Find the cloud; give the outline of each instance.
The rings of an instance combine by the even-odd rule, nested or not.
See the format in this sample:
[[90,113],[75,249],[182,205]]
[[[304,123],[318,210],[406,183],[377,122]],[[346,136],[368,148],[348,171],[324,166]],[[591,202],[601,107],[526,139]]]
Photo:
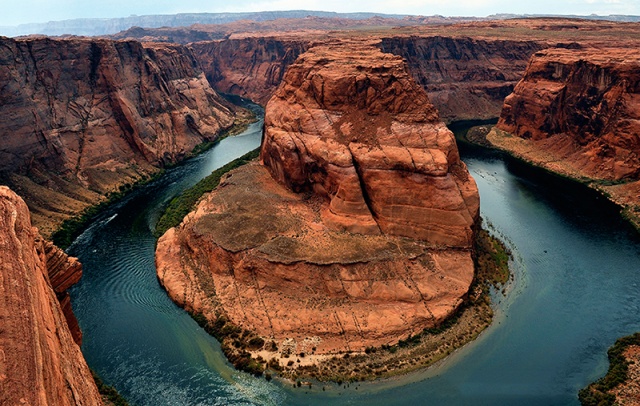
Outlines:
[[484,16],[497,13],[543,14],[640,14],[640,0],[544,0],[524,1],[502,0],[457,0],[453,1],[433,0],[406,0],[395,2],[376,0],[237,0],[230,1],[212,0],[137,0],[105,0],[99,1],[77,0],[22,0],[4,5],[0,17],[0,25],[15,25],[28,22],[38,22],[85,17],[125,17],[131,14],[143,15],[148,14],[171,14],[183,12],[228,12],[278,10],[316,10],[345,12],[368,11],[377,13],[429,15],[438,14],[453,16]]

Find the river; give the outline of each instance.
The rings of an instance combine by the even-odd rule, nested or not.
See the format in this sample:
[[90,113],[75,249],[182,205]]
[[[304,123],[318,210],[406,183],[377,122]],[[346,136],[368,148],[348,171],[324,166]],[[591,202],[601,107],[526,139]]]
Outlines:
[[481,198],[481,213],[486,225],[503,239],[513,251],[514,279],[503,294],[495,294],[496,317],[492,326],[475,341],[433,368],[396,379],[345,386],[329,385],[298,388],[237,372],[227,363],[216,340],[206,334],[185,312],[172,303],[156,279],[154,260],[155,241],[152,232],[164,203],[220,166],[260,145],[262,121],[253,124],[242,135],[224,139],[210,151],[168,171],[163,177],[139,189],[101,215],[70,247],[69,254],[79,257],[84,266],[83,280],[71,290],[74,311],[84,332],[83,351],[88,363],[108,383],[114,385],[133,405],[248,405],[252,404],[301,405],[347,404],[354,405],[578,405],[577,391],[607,371],[606,350],[617,338],[640,330],[640,242],[636,233],[623,221],[612,206],[596,194],[551,175],[516,162],[500,153],[460,144],[462,157],[478,184]]

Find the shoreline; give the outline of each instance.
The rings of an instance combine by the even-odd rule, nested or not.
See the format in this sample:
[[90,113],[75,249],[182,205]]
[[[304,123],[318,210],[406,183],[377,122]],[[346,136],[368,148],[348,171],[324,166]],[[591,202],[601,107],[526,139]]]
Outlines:
[[608,357],[610,364],[606,375],[600,379],[590,384],[586,387],[580,390],[578,397],[582,405],[587,406],[605,406],[617,404],[635,404],[640,396],[640,385],[637,378],[640,376],[640,333],[636,333],[629,336],[623,337],[617,340],[607,351]]
[[[617,182],[604,179],[595,179],[581,173],[562,161],[561,157],[550,156],[544,152],[534,151],[533,143],[513,136],[493,126],[483,134],[473,134],[470,139],[468,133],[463,137],[470,143],[505,152],[509,155],[530,165],[566,179],[583,185],[597,192],[619,208],[621,216],[640,233],[640,185],[640,181]],[[485,125],[470,128],[469,133],[476,129],[489,127]],[[544,154],[546,159],[542,159]]]
[[[593,179],[570,171],[557,170],[542,160],[537,160],[526,154],[526,148],[532,148],[530,144],[492,126],[484,125],[477,125],[469,128],[467,133],[463,135],[464,140],[472,144],[503,152],[516,159],[531,166],[567,180],[587,187],[597,192],[618,208],[621,217],[640,234],[640,204],[631,204],[622,197],[615,194],[616,188],[626,184]],[[638,398],[640,394],[640,333],[636,333],[618,339],[607,351],[609,366],[605,376],[589,384],[578,392],[578,396],[580,403],[585,406],[603,406],[612,405]],[[640,183],[640,181],[626,183],[629,184]]]
[[137,189],[150,183],[162,176],[166,170],[176,167],[180,165],[187,160],[204,153],[212,148],[225,138],[239,134],[246,130],[250,124],[257,121],[257,115],[248,108],[239,106],[239,111],[233,124],[228,128],[220,132],[215,140],[208,142],[206,141],[198,145],[182,160],[172,165],[165,165],[164,167],[158,168],[156,172],[143,176],[131,183],[125,183],[119,186],[118,191],[110,192],[105,195],[103,200],[91,205],[59,224],[48,237],[54,244],[65,251],[81,233],[85,231],[92,221],[93,221],[110,206],[118,202]]
[[460,348],[473,341],[492,324],[494,312],[491,303],[491,291],[504,289],[511,277],[509,266],[511,254],[503,243],[482,227],[477,233],[474,251],[475,276],[466,301],[457,312],[440,325],[409,336],[395,344],[368,348],[363,352],[345,352],[337,354],[316,355],[313,347],[309,353],[282,355],[272,343],[265,342],[253,332],[239,328],[222,317],[210,322],[203,314],[189,312],[196,322],[221,343],[221,348],[227,359],[237,369],[258,376],[264,376],[268,382],[274,378],[291,383],[296,387],[309,387],[315,383],[331,382],[339,384],[392,378],[429,367],[441,361]]

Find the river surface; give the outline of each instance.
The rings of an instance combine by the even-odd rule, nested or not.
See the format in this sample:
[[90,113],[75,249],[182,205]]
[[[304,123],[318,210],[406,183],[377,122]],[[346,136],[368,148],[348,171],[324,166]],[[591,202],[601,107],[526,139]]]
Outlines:
[[220,166],[260,145],[262,124],[261,120],[239,136],[224,139],[214,149],[167,172],[165,176],[139,189],[101,215],[68,251],[84,264],[84,277],[72,290],[73,307],[84,333],[83,352],[91,368],[116,388],[134,405],[317,405],[334,404],[371,405],[578,405],[577,390],[606,373],[606,350],[617,338],[640,330],[640,240],[609,204],[590,191],[516,162],[502,154],[461,144],[461,153],[481,192],[481,212],[486,226],[503,239],[513,252],[514,279],[503,293],[495,296],[496,317],[493,325],[475,341],[433,368],[396,379],[345,386],[329,385],[298,388],[237,372],[227,363],[216,340],[205,333],[186,313],[172,303],[156,279],[154,260],[155,239],[151,233],[163,206],[174,196]]

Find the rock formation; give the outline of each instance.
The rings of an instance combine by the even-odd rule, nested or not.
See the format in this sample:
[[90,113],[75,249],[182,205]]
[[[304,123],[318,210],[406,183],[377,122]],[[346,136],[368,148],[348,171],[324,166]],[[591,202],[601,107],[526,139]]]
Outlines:
[[[413,82],[401,57],[382,53],[372,42],[350,41],[312,47],[289,68],[279,89],[267,105],[262,155],[265,164],[253,163],[229,173],[218,188],[204,199],[179,227],[170,230],[159,240],[156,255],[158,277],[174,301],[189,310],[227,327],[220,330],[248,329],[273,345],[253,349],[266,359],[302,352],[316,356],[346,351],[362,351],[367,347],[393,343],[444,321],[463,303],[474,275],[470,246],[479,206],[477,187],[459,158],[453,135],[439,119],[424,90]],[[237,346],[223,341],[223,347]]]
[[525,75],[512,94],[507,98],[497,128],[507,133],[494,132],[488,136],[491,142],[537,164],[571,177],[585,181],[595,187],[604,190],[614,200],[627,208],[631,217],[640,215],[640,98],[639,82],[640,59],[633,48],[583,49],[550,49],[534,54]]
[[265,140],[262,146],[261,158],[275,179],[297,192],[308,190],[328,200],[329,204],[323,214],[323,221],[335,229],[366,234],[385,234],[409,237],[447,246],[471,247],[471,227],[476,220],[479,206],[477,190],[460,159],[453,135],[440,120],[426,93],[411,79],[401,58],[354,44],[355,49],[347,51],[345,44],[335,52],[332,45],[315,47],[289,67],[284,81],[268,104],[265,116]]
[[142,45],[138,42],[78,39],[56,40],[44,38],[16,40],[0,38],[0,82],[2,86],[0,97],[0,113],[5,119],[0,124],[0,176],[3,182],[12,186],[29,204],[36,224],[46,234],[63,219],[102,199],[105,194],[157,171],[158,167],[185,157],[197,144],[214,139],[221,130],[230,126],[235,118],[233,108],[212,90],[190,51],[180,46],[152,44]]
[[479,39],[464,37],[460,38],[436,36],[388,37],[382,39],[381,45],[382,51],[402,56],[405,59],[414,78],[427,92],[430,100],[437,108],[442,118],[446,121],[493,118],[499,116],[505,96],[511,93],[516,83],[521,79],[531,55],[547,46],[543,42],[503,39]]
[[69,327],[77,333],[77,323],[68,323],[73,316],[65,290],[79,279],[81,272],[80,264],[43,239],[31,224],[29,212],[23,200],[6,187],[0,186],[0,282],[0,388],[0,405],[81,405],[94,406],[102,403],[91,374]]
[[230,39],[222,41],[193,43],[190,47],[202,66],[207,78],[213,87],[221,92],[236,94],[262,104],[266,104],[281,81],[288,66],[294,62],[310,45],[307,40],[281,39],[273,37],[248,37],[240,39]]
[[[383,37],[380,44],[382,51],[404,57],[416,82],[425,88],[431,101],[445,120],[483,119],[497,117],[500,113],[503,101],[523,74],[528,60],[532,54],[546,46],[540,41],[483,40],[429,35]],[[212,86],[221,91],[240,95],[261,103],[266,103],[280,83],[286,68],[320,36],[318,34],[305,36],[292,34],[269,37],[250,36],[219,41],[198,42],[191,45]]]
[[640,57],[631,49],[586,49],[582,50],[560,49],[550,49],[535,54],[522,80],[505,101],[498,128],[516,136],[536,143],[548,153],[566,155],[576,170],[589,177],[615,180],[640,178],[640,111],[637,106],[640,99],[639,81]]

